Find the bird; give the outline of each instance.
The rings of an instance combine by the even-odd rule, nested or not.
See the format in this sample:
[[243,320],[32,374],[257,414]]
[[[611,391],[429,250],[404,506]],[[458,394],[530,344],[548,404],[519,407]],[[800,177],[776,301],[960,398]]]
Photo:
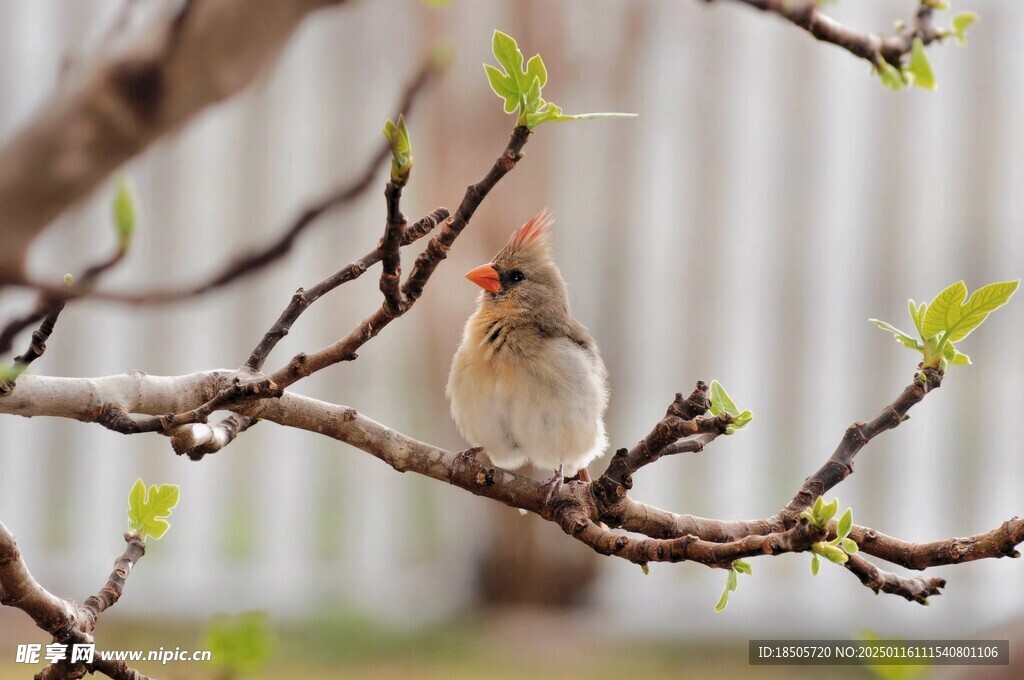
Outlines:
[[546,501],[563,485],[565,479],[589,481],[586,466],[604,453],[607,443],[604,416],[608,403],[607,371],[595,342],[586,327],[572,316],[565,282],[553,258],[550,239],[553,216],[545,209],[521,226],[489,263],[474,268],[464,276],[481,288],[475,310],[465,324],[461,341],[452,361],[446,391],[455,425],[472,447],[458,454],[462,461],[484,451],[494,465],[511,470],[528,463],[553,470]]

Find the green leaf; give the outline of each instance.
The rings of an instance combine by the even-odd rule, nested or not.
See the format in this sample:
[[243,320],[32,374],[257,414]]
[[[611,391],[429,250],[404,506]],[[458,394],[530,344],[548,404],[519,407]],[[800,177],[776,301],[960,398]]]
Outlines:
[[495,67],[488,64],[484,64],[484,68],[488,78],[492,90],[500,97],[504,98],[504,111],[508,114],[514,113],[520,105],[520,96],[514,78],[503,73]]
[[952,365],[969,365],[972,363],[969,356],[958,351],[954,350],[954,354],[952,358],[948,358],[947,361]]
[[752,568],[750,564],[742,560],[737,560],[733,562],[732,567],[734,569],[739,573],[743,573],[748,575],[752,575]]
[[136,215],[135,204],[133,196],[134,192],[130,182],[122,176],[117,179],[115,192],[112,202],[112,213],[117,239],[118,249],[123,252],[129,248],[136,223]]
[[925,53],[923,41],[918,37],[912,41],[911,55],[906,70],[909,74],[913,76],[913,84],[917,87],[933,90],[936,89],[936,83],[932,69]]
[[72,274],[66,273],[63,278],[63,282],[65,286],[70,287],[74,286],[74,278]]
[[251,612],[230,619],[226,617],[217,617],[210,621],[205,632],[202,648],[210,650],[212,661],[218,667],[229,671],[231,675],[249,675],[259,673],[266,665],[274,646],[273,634],[263,613]]
[[726,589],[730,591],[735,591],[737,587],[738,582],[737,571],[734,569],[729,569],[727,577],[726,585]]
[[850,555],[855,554],[859,551],[859,547],[856,542],[851,539],[847,538],[843,538],[841,544],[843,549],[846,553]]
[[838,507],[838,498],[835,498],[832,502],[823,505],[819,514],[817,515],[820,521],[818,525],[823,527],[830,521],[837,511]]
[[918,340],[887,322],[872,318],[868,320],[881,329],[893,333],[896,340],[910,349],[919,350],[924,348]]
[[849,534],[852,528],[853,523],[852,516],[852,508],[848,508],[841,517],[838,522],[837,533],[838,538],[845,539]]
[[900,70],[887,62],[882,58],[878,57],[875,66],[883,85],[889,89],[898,90],[905,86],[905,80],[903,75]]
[[959,318],[955,326],[947,328],[950,332],[948,338],[949,342],[957,342],[965,338],[983,322],[989,314],[1007,303],[1019,287],[1020,280],[993,283],[982,287],[975,291],[959,311]]
[[159,540],[166,532],[170,526],[166,519],[177,504],[179,499],[179,487],[173,484],[153,485],[149,487],[148,494],[143,480],[138,479],[132,487],[129,496],[128,518],[129,528],[145,542],[147,535]]
[[820,560],[817,553],[812,553],[811,567],[811,571],[812,575],[816,576],[819,572],[820,566]]
[[413,164],[410,136],[403,115],[398,116],[398,124],[393,123],[390,119],[386,121],[382,131],[391,148],[392,154],[391,177],[392,182],[403,185],[408,181],[409,173]]
[[966,40],[965,33],[968,28],[980,18],[976,13],[967,11],[957,14],[952,20],[952,30],[959,45],[966,45]]
[[823,496],[819,495],[816,499],[812,507],[812,515],[816,518],[820,515],[825,503]]
[[574,115],[564,114],[561,107],[542,98],[542,88],[548,83],[548,71],[539,53],[533,56],[523,65],[524,57],[515,40],[501,31],[495,30],[492,41],[492,51],[503,71],[485,63],[485,71],[492,90],[503,99],[505,112],[511,114],[519,110],[517,125],[524,125],[531,129],[545,122],[554,121],[558,122],[565,121],[618,117],[631,117],[636,114],[614,113],[594,113]]
[[929,305],[924,317],[921,330],[923,339],[928,339],[952,328],[962,318],[961,305],[967,297],[967,288],[962,280],[952,284],[938,294]]
[[525,94],[525,110],[529,112],[539,110],[545,103],[541,97],[541,85],[539,77],[534,77],[530,85]]
[[[495,29],[492,40],[492,51],[495,58],[504,69],[506,73],[516,79],[517,84],[523,72],[523,55],[513,37]],[[525,91],[525,87],[521,86],[517,88],[520,92]]]
[[536,54],[528,60],[525,71],[526,81],[532,83],[535,78],[539,80],[539,87],[543,88],[547,83],[548,76],[546,67],[540,55]]
[[713,415],[718,415],[722,413],[728,413],[735,416],[739,414],[739,410],[723,386],[717,380],[713,380],[710,387],[711,395],[711,399],[710,410]]
[[849,559],[848,555],[841,549],[835,546],[824,544],[821,553],[832,562],[838,564],[845,564]]
[[582,114],[565,114],[561,113],[561,109],[556,107],[558,112],[550,112],[537,123],[550,121],[555,122],[563,122],[589,120],[616,118],[633,118],[638,116],[638,114],[632,113],[610,112],[602,112]]
[[[916,314],[911,314],[919,334],[923,337],[923,321],[929,304],[922,302],[920,306],[916,310]],[[909,302],[912,306],[915,302],[911,300]]]
[[730,591],[728,585],[723,591],[721,596],[714,609],[715,612],[720,612],[724,611],[727,606],[729,599],[729,595]]

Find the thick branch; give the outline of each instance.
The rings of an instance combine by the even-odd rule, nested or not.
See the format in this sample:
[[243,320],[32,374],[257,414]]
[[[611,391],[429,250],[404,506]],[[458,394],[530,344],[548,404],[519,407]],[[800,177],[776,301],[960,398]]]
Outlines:
[[[46,288],[45,293],[53,297],[66,300],[88,295],[94,299],[132,304],[158,304],[177,302],[216,290],[257,271],[285,256],[304,232],[321,217],[338,208],[352,203],[368,190],[378,170],[390,153],[388,143],[383,143],[355,178],[337,187],[321,199],[306,208],[269,244],[246,254],[227,264],[220,273],[201,283],[178,289],[159,289],[130,293],[104,292],[81,288],[70,289]],[[408,117],[418,96],[439,69],[436,60],[428,60],[404,89],[397,111]]]
[[279,54],[297,26],[308,14],[322,7],[339,4],[341,0],[193,0],[185,5],[188,11],[149,28],[120,53],[108,55],[62,81],[66,87],[40,108],[41,113],[0,151],[0,233],[4,233],[4,248],[0,250],[0,284],[24,282],[24,255],[37,234],[56,217],[97,188],[113,170],[168,132],[175,130],[207,106],[227,98],[244,88]]
[[[421,474],[517,508],[522,508],[556,522],[596,550],[638,561],[685,559],[721,567],[740,557],[805,550],[820,537],[800,521],[786,527],[781,517],[746,521],[721,521],[671,513],[634,501],[624,494],[609,505],[598,498],[597,484],[569,483],[547,503],[548,488],[538,480],[473,461],[462,461],[456,454],[407,437],[365,417],[354,410],[285,392],[279,399],[250,401],[237,407],[243,415],[314,432],[343,441],[373,455],[399,471]],[[134,373],[90,380],[25,376],[17,391],[0,400],[0,413],[67,417],[89,422],[96,421],[102,409],[139,414],[182,413],[202,406],[231,384],[235,374],[227,370],[169,378]],[[972,538],[915,544],[889,537],[864,527],[856,527],[851,535],[864,552],[914,568],[1015,554],[1015,546],[1024,541],[1024,522],[1015,518],[996,529]],[[861,557],[848,567],[867,586],[920,601],[942,586],[936,579],[905,579],[882,571]],[[621,544],[621,535],[599,526],[603,521],[610,527],[645,535],[648,539],[629,537]],[[903,410],[902,396],[894,408]]]
[[84,614],[69,602],[61,599],[50,593],[39,584],[30,573],[19,551],[14,537],[4,524],[0,521],[0,604],[21,609],[35,622],[38,627],[57,638],[67,634],[71,629],[82,629],[88,622]]

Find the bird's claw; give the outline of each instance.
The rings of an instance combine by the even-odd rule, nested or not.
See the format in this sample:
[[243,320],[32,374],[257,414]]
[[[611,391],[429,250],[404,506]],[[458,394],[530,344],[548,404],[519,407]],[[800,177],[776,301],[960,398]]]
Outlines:
[[472,447],[457,453],[453,462],[450,478],[450,483],[454,483],[454,477],[459,467],[464,466],[475,459],[478,454],[483,451],[483,447]]
[[554,475],[548,480],[543,485],[549,488],[548,489],[545,499],[545,506],[550,504],[555,494],[561,489],[564,484],[563,469],[563,465],[560,464],[558,469],[554,471]]

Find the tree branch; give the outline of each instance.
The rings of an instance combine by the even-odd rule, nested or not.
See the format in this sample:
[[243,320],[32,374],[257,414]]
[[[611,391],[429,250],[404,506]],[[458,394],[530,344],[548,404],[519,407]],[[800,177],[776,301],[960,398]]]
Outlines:
[[[256,373],[260,371],[270,353],[280,340],[289,333],[291,327],[301,314],[319,298],[341,285],[357,278],[382,259],[383,251],[378,247],[317,284],[308,290],[298,289],[285,309],[251,354],[241,369],[247,373]],[[428,234],[439,224],[450,217],[447,208],[438,208],[412,226],[405,229],[402,236],[401,245],[406,246]]]
[[815,474],[808,478],[800,489],[783,511],[786,521],[790,522],[804,509],[810,506],[818,496],[823,495],[853,472],[853,461],[858,452],[872,439],[885,431],[896,427],[906,420],[909,409],[923,399],[927,393],[941,386],[943,372],[935,368],[925,368],[892,404],[883,409],[881,414],[869,423],[855,423],[848,428],[839,446],[829,459]]
[[[0,521],[0,604],[22,609],[40,628],[53,636],[54,641],[63,644],[93,644],[92,636],[100,613],[114,605],[121,596],[124,584],[132,568],[145,553],[145,544],[133,534],[125,534],[126,549],[117,559],[108,581],[97,595],[89,596],[81,607],[57,597],[41,586],[32,576],[20,554],[14,537],[4,524]],[[85,672],[101,672],[112,678],[131,680],[149,680],[145,676],[127,666],[124,662],[104,661],[97,658],[92,664],[71,663],[67,660],[51,664],[35,675],[37,679],[59,679],[84,676]]]
[[242,90],[276,58],[295,29],[308,14],[323,7],[340,4],[341,0],[190,0],[186,11],[148,28],[119,53],[104,56],[63,82],[64,89],[56,93],[33,121],[0,150],[0,233],[4,233],[5,247],[0,250],[0,284],[24,283],[24,255],[37,234],[58,215],[93,191],[119,166],[162,136],[178,128],[201,110]]
[[918,7],[911,25],[902,27],[893,35],[885,36],[857,31],[834,20],[818,10],[816,0],[733,0],[763,11],[772,13],[810,33],[817,40],[833,44],[875,65],[882,59],[899,69],[904,57],[910,53],[914,38],[919,38],[926,44],[943,39],[943,34],[932,25],[933,9],[923,3]]
[[505,149],[482,180],[469,186],[456,213],[447,220],[418,257],[412,270],[401,289],[404,298],[396,316],[385,304],[361,323],[345,337],[332,345],[311,354],[299,353],[285,366],[272,374],[269,379],[282,390],[301,379],[331,365],[356,358],[355,351],[375,336],[392,321],[410,309],[421,295],[424,287],[439,263],[447,257],[447,252],[461,232],[465,229],[477,208],[501,178],[513,169],[522,156],[521,151],[529,138],[530,130],[522,125],[515,128]]
[[[558,523],[561,528],[596,551],[642,564],[652,561],[694,561],[713,567],[727,567],[738,558],[807,551],[813,543],[835,536],[835,522],[824,532],[800,520],[787,523],[783,512],[768,519],[725,521],[675,514],[632,500],[620,484],[610,498],[602,479],[625,479],[617,471],[607,473],[593,483],[569,482],[547,503],[549,489],[540,480],[461,458],[457,454],[408,438],[344,406],[334,405],[285,391],[278,399],[245,401],[236,407],[241,414],[332,437],[371,454],[400,472],[415,472]],[[89,380],[25,376],[17,391],[0,400],[0,413],[67,417],[89,422],[102,420],[102,410],[136,414],[183,413],[200,407],[231,386],[236,374],[228,370],[167,378],[134,373]],[[917,544],[892,538],[866,527],[856,527],[850,536],[868,554],[916,569],[986,558],[1019,555],[1014,548],[1024,541],[1024,521],[1014,518],[996,529],[974,537]],[[634,449],[634,460],[650,464],[650,452],[670,448],[675,433],[688,432],[698,423],[716,422],[700,415],[680,424],[675,420],[700,411],[701,384],[687,401],[678,396],[664,418]],[[940,591],[942,579],[904,578],[881,570],[856,554],[846,566],[867,587],[919,602]],[[918,378],[889,408],[903,414],[928,391],[921,393]],[[878,418],[863,427],[875,434],[885,429]],[[613,460],[608,467],[624,471],[637,469]],[[644,536],[639,538],[614,532],[616,528]]]

